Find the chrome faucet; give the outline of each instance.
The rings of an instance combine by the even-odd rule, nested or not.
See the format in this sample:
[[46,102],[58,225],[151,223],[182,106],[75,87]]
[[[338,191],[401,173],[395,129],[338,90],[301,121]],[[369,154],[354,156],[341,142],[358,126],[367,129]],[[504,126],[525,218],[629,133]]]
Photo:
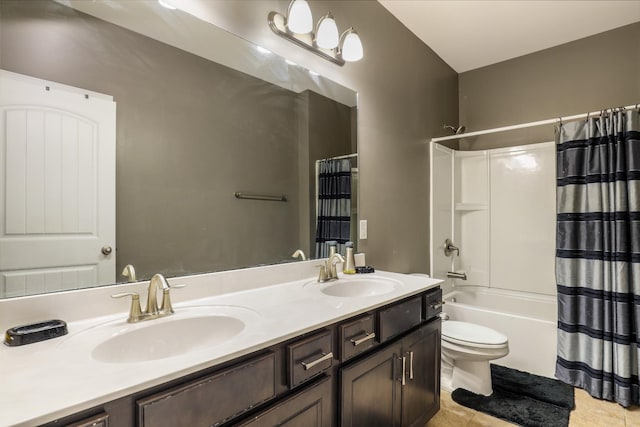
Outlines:
[[319,265],[320,269],[319,276],[317,282],[321,283],[329,281],[337,280],[338,276],[336,266],[337,262],[345,262],[344,258],[338,253],[333,253],[326,261],[326,263]]
[[[171,305],[169,293],[170,287],[163,275],[159,274],[155,274],[151,279],[148,288],[147,306],[145,312],[149,315],[158,316],[161,311],[165,312],[165,303],[170,309],[166,311],[166,315],[174,313]],[[162,307],[158,307],[157,297],[157,293],[159,286],[163,291]]]
[[[181,288],[185,285],[174,285],[172,288],[162,274],[155,274],[151,279],[149,283],[148,290],[147,305],[145,311],[141,310],[139,295],[137,292],[130,292],[115,294],[111,298],[120,298],[128,296],[132,297],[130,312],[127,322],[132,323],[168,316],[174,313],[170,297],[170,290],[173,288]],[[158,305],[157,293],[159,288],[162,289],[162,303]]]

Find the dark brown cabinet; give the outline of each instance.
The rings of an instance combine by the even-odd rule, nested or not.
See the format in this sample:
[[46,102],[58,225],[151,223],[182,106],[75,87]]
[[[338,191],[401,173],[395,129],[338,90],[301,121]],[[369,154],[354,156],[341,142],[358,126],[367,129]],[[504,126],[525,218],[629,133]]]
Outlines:
[[342,398],[341,405],[341,427],[369,426],[376,427],[423,426],[439,410],[440,319],[435,319],[396,342],[379,350],[372,355],[342,368],[340,374]]
[[402,427],[422,426],[439,410],[440,396],[440,319],[431,322],[409,335],[402,340],[404,361],[405,361],[405,384],[402,388]]
[[311,386],[304,389],[263,411],[258,415],[251,418],[245,422],[238,425],[238,427],[273,427],[277,426],[290,427],[330,427],[332,424],[331,420],[333,415],[333,398],[331,377],[326,377]]
[[380,350],[369,356],[341,369],[340,372],[341,394],[341,427],[358,427],[362,426],[375,427],[394,427],[399,426],[401,409],[399,365],[402,348],[400,342]]
[[422,427],[439,410],[440,354],[440,319],[434,316],[440,311],[441,295],[438,287],[368,311],[273,345],[242,357],[100,405],[49,423],[47,427],[105,427],[222,426],[276,427]]

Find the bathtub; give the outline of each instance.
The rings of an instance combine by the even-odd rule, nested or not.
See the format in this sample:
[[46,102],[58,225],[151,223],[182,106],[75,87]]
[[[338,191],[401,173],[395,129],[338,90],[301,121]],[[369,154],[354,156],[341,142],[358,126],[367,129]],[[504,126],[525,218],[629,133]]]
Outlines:
[[442,310],[453,320],[464,321],[486,326],[502,333],[508,337],[510,352],[506,357],[493,361],[497,364],[552,378],[554,377],[556,354],[557,297],[483,287],[465,286],[457,286],[452,290],[444,295],[445,304]]

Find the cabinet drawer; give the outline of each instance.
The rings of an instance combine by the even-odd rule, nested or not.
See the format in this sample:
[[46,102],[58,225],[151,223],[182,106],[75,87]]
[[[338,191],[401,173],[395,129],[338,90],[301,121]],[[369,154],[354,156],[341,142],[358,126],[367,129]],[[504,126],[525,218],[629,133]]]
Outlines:
[[422,322],[422,297],[418,296],[404,301],[382,310],[378,314],[378,329],[380,342],[383,342],[408,330]]
[[330,427],[332,424],[333,402],[331,377],[326,377],[318,382],[307,387],[290,397],[276,404],[241,424],[237,427],[291,426],[318,427]]
[[340,324],[339,329],[340,357],[341,361],[345,361],[355,356],[376,345],[375,322],[374,315],[372,314],[341,325]]
[[137,401],[139,425],[149,427],[165,427],[186,426],[195,427],[216,425],[241,413],[262,402],[274,397],[276,392],[275,369],[275,353],[269,353],[263,356],[195,381],[154,395]]
[[314,335],[291,344],[287,345],[287,360],[288,382],[289,387],[292,388],[313,377],[323,372],[332,366],[333,360],[333,341],[332,332],[329,330]]
[[92,417],[66,425],[65,427],[109,427],[109,415],[105,413],[101,413]]
[[430,291],[424,295],[424,305],[423,309],[425,314],[425,320],[429,320],[437,315],[442,312],[442,306],[443,302],[442,295],[442,290],[439,288]]

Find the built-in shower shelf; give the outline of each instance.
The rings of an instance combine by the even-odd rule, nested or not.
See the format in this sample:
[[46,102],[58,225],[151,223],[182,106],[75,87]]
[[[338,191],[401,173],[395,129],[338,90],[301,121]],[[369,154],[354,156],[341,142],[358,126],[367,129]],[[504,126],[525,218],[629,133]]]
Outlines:
[[479,203],[456,203],[455,206],[455,211],[476,211],[487,210],[488,208],[487,204]]

